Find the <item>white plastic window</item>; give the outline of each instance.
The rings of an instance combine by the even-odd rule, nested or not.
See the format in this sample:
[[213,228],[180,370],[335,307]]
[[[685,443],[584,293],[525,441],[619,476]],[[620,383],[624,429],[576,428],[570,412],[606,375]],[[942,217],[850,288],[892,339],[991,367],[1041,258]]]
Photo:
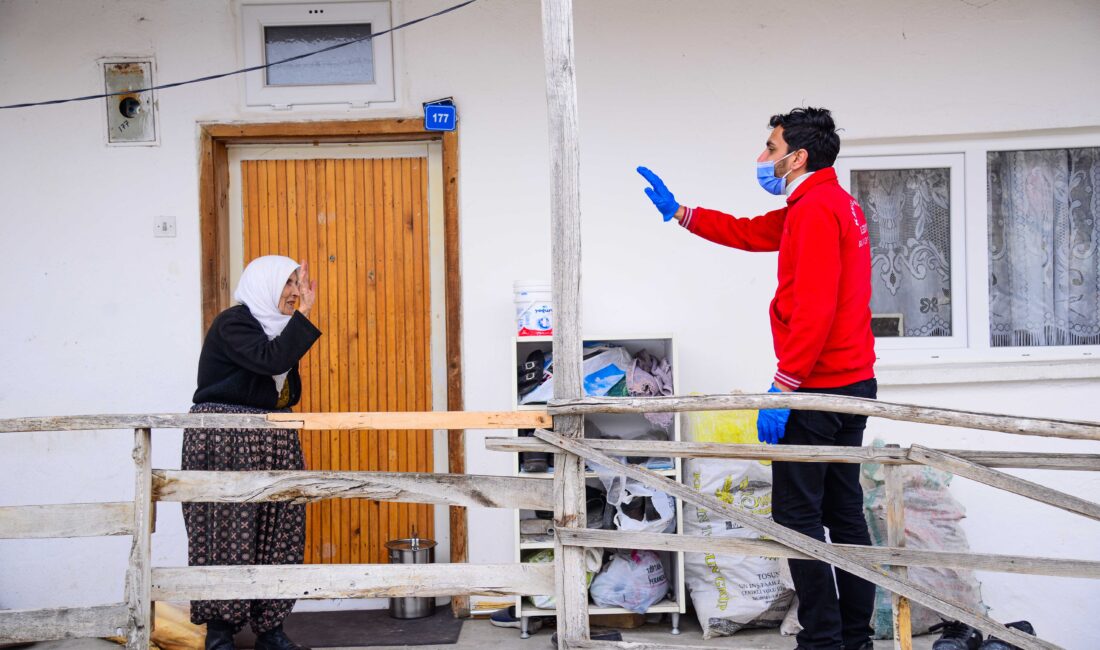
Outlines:
[[[247,104],[251,106],[269,106],[284,108],[295,105],[340,103],[359,105],[395,101],[392,35],[386,34],[333,50],[247,73],[245,79]],[[392,26],[390,1],[375,0],[363,2],[263,5],[243,5],[242,22],[245,65],[249,67],[266,64],[388,30]]]
[[839,180],[861,205],[868,223],[872,260],[872,314],[877,346],[881,349],[957,348],[966,346],[966,300],[962,154],[948,155],[862,157],[840,158],[836,164]]

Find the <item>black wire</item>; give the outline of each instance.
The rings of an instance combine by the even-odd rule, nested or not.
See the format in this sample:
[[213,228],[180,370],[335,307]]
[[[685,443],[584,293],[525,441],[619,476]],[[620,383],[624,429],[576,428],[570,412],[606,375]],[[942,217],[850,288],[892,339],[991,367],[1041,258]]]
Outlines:
[[409,21],[383,31],[353,40],[340,43],[318,50],[290,57],[269,63],[183,81],[158,85],[146,88],[78,97],[66,99],[60,99],[29,103],[22,103],[0,106],[0,110],[31,107],[99,99],[121,95],[126,95],[170,88],[208,81],[262,69],[297,60],[372,39],[439,16],[456,10],[471,4],[478,0],[465,0],[465,1],[432,14]]

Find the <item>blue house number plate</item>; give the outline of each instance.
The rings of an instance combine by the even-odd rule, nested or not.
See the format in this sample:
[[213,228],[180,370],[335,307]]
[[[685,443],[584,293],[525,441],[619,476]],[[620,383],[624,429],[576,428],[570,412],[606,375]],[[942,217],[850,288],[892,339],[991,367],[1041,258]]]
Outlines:
[[429,131],[453,131],[456,127],[456,107],[445,105],[427,105],[425,108],[425,129]]

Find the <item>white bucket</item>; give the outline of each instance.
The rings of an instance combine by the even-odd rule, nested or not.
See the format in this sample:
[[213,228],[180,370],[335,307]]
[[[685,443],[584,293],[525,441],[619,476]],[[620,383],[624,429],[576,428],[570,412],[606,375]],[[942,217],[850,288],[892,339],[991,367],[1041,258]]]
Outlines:
[[514,299],[518,336],[549,336],[553,334],[553,315],[551,286],[549,282],[529,281],[515,281],[514,286]]

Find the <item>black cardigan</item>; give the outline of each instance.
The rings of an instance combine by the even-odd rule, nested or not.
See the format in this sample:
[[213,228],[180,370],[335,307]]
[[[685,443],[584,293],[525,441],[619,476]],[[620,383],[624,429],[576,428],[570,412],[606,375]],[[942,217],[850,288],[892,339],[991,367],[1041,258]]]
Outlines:
[[263,409],[276,409],[279,396],[272,376],[289,371],[287,378],[290,394],[289,407],[298,403],[301,393],[301,381],[298,369],[299,361],[322,334],[305,316],[296,311],[282,333],[270,341],[261,326],[245,305],[237,305],[222,312],[216,317],[206,336],[198,364],[198,387],[193,397],[193,403],[214,402],[247,406]]

